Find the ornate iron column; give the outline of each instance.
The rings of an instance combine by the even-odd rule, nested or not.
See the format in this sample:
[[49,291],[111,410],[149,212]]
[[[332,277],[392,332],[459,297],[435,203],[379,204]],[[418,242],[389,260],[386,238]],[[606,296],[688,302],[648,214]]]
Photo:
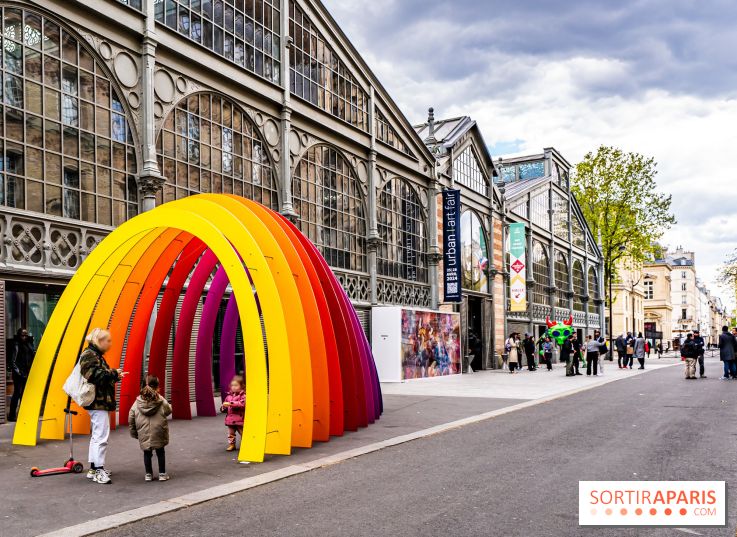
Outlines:
[[429,231],[429,242],[428,265],[431,294],[431,309],[437,309],[441,300],[439,299],[438,268],[442,255],[438,242],[437,198],[440,191],[440,187],[437,175],[437,167],[435,164],[431,172],[431,185],[429,193],[428,206],[429,217],[428,221]]
[[138,179],[139,191],[142,196],[140,207],[142,212],[153,209],[156,204],[156,196],[165,181],[158,165],[156,147],[156,127],[154,109],[154,78],[156,62],[155,58],[156,48],[158,43],[155,30],[155,0],[144,0],[146,18],[141,50],[142,66],[142,77],[141,81],[142,95],[142,109],[140,137],[142,161]]
[[378,230],[377,199],[377,178],[378,174],[377,167],[376,135],[375,128],[375,89],[371,85],[369,93],[369,123],[370,145],[368,155],[369,164],[368,169],[368,232],[367,237],[368,259],[368,269],[370,281],[370,300],[372,305],[378,305],[378,289],[377,276],[378,250],[380,243],[380,238]]
[[289,35],[289,0],[281,0],[280,11],[281,47],[280,79],[282,84],[282,103],[280,115],[280,125],[281,129],[279,173],[280,177],[280,212],[292,221],[296,222],[298,215],[294,209],[292,197],[291,165],[290,154],[291,113],[290,74],[290,58],[292,43],[292,39]]

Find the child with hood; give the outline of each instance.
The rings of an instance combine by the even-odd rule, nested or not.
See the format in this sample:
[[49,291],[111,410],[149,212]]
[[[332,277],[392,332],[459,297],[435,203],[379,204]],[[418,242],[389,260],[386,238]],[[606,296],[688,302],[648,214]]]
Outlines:
[[159,381],[157,377],[149,375],[145,379],[145,384],[131,409],[129,413],[129,424],[131,437],[138,439],[144,456],[145,476],[145,481],[153,481],[152,457],[155,450],[158,463],[158,481],[169,481],[170,477],[166,472],[165,447],[169,442],[169,433],[167,417],[172,413],[171,405],[158,393]]
[[231,380],[230,387],[230,391],[227,395],[221,407],[221,412],[226,412],[225,424],[228,429],[228,445],[225,451],[234,451],[236,448],[236,435],[240,434],[242,439],[244,421],[245,407],[245,382],[242,376],[237,375]]

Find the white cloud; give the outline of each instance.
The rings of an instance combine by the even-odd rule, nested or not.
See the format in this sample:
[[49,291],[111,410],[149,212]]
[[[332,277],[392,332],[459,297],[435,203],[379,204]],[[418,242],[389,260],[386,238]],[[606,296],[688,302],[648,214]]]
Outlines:
[[[420,18],[409,20],[402,33],[402,42],[388,42],[366,32],[362,20],[355,0],[332,0],[328,2],[371,67],[412,123],[425,120],[427,106],[435,107],[437,118],[466,114],[477,120],[489,145],[517,141],[522,153],[540,152],[543,147],[554,146],[571,162],[578,162],[586,152],[604,144],[654,157],[658,163],[658,188],[673,196],[673,209],[679,223],[663,237],[666,243],[696,251],[698,274],[713,291],[717,291],[716,270],[727,254],[737,247],[737,187],[734,149],[737,145],[737,99],[716,92],[702,91],[686,93],[662,84],[656,86],[640,83],[663,72],[679,73],[686,61],[674,59],[674,45],[656,36],[643,42],[648,56],[657,59],[648,72],[636,67],[636,59],[622,59],[614,49],[609,55],[600,50],[565,54],[510,53],[491,45],[484,47],[477,42],[484,21],[465,25],[448,18]],[[397,0],[379,0],[365,16],[380,19],[398,8]],[[709,62],[709,49],[690,51],[692,63],[702,65]],[[718,292],[726,302],[735,302],[723,292]],[[709,27],[700,27],[701,34],[709,35]],[[482,30],[493,33],[496,29],[488,26]]]

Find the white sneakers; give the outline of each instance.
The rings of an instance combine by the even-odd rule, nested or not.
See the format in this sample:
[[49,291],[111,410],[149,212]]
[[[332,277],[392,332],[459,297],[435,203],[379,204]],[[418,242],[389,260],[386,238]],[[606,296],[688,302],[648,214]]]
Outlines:
[[[158,476],[158,481],[166,481],[170,479],[170,476],[166,473],[159,473]],[[153,481],[153,475],[148,473],[146,474],[145,475],[145,482],[149,482]]]
[[110,475],[105,469],[96,469],[94,477],[93,475],[92,481],[99,484],[111,484],[112,482]]
[[[97,470],[91,468],[87,471],[86,475],[86,478],[90,480],[94,480],[95,476],[96,476]],[[111,478],[113,473],[109,470],[105,470],[106,474],[107,474],[108,478]]]

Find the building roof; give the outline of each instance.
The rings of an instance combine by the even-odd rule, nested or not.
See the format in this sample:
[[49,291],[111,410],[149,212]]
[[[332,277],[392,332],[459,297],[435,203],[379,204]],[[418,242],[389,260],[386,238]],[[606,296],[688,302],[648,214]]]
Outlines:
[[508,201],[522,196],[542,185],[553,180],[551,175],[541,177],[532,179],[497,184],[501,188],[503,185],[503,198]]
[[[469,130],[475,126],[476,122],[467,115],[448,119],[436,120],[433,122],[434,128],[434,136],[436,143],[442,145],[447,148],[455,144],[458,139]],[[430,136],[429,121],[419,125],[415,125],[414,128],[422,140],[427,141]]]

